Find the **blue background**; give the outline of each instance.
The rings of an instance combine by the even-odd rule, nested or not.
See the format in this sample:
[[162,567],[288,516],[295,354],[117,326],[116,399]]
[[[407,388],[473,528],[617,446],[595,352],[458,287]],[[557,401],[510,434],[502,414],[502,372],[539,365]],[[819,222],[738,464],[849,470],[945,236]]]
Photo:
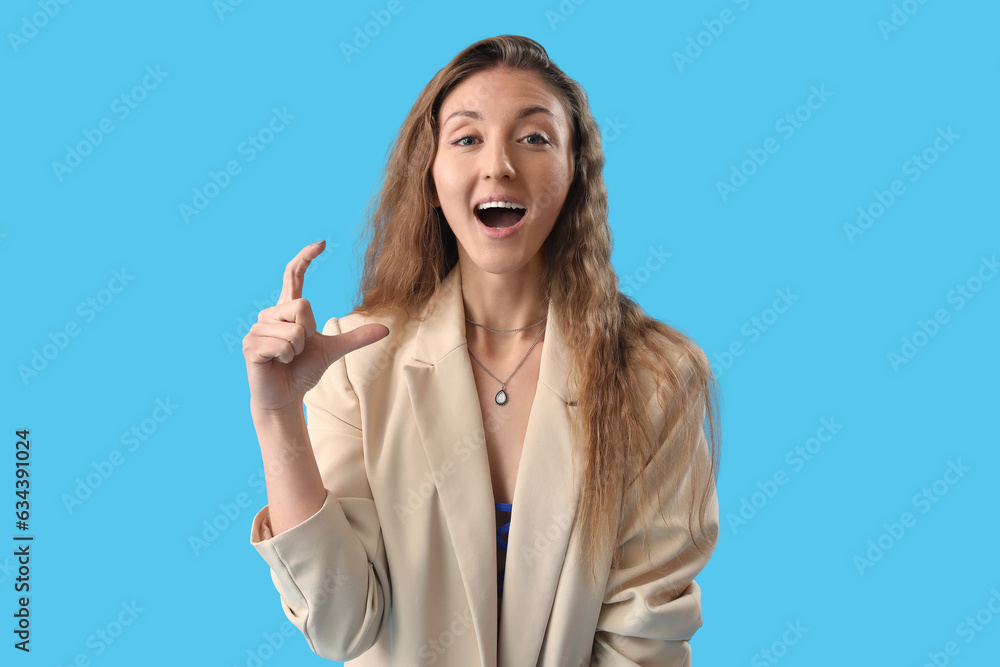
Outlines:
[[[4,137],[0,248],[5,317],[0,472],[0,541],[14,544],[14,430],[31,429],[32,653],[13,650],[13,546],[0,549],[3,664],[69,665],[81,654],[95,665],[255,665],[322,665],[297,632],[273,651],[259,648],[286,623],[265,565],[248,542],[251,517],[265,502],[240,341],[259,310],[275,303],[285,263],[308,242],[327,238],[328,248],[310,268],[305,290],[319,321],[349,312],[359,272],[353,245],[393,136],[423,85],[463,47],[486,36],[516,32],[541,41],[557,64],[584,86],[604,134],[616,268],[647,312],[689,333],[716,362],[723,395],[720,545],[702,575],[704,626],[692,642],[698,665],[923,665],[937,652],[938,664],[995,665],[1000,649],[1000,622],[986,604],[1000,605],[997,527],[997,334],[1000,283],[989,263],[1000,250],[995,196],[998,172],[996,3],[718,1],[659,4],[636,2],[402,3],[402,10],[348,58],[340,48],[390,3],[244,2],[221,12],[212,2],[62,4],[15,0],[0,11]],[[240,169],[197,216],[180,213],[230,160]],[[52,168],[104,120],[114,126],[70,172]],[[294,116],[252,160],[240,144],[268,125],[276,109]],[[859,233],[846,229],[896,181],[906,189]],[[122,615],[132,621],[110,645],[96,638]],[[157,400],[176,406],[158,423]],[[926,171],[907,163],[927,150]],[[979,631],[960,625],[980,612]],[[121,440],[135,426],[145,439]],[[740,183],[723,196],[718,182]],[[841,425],[831,439],[823,420]],[[798,127],[778,124],[798,112]],[[808,462],[793,451],[813,447]],[[909,511],[909,527],[893,527]]]

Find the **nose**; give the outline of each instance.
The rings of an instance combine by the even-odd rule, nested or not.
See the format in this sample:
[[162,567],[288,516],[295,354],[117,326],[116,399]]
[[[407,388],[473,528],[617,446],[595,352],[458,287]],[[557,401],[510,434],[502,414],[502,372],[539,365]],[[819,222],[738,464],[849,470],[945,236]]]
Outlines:
[[505,142],[495,140],[492,144],[487,146],[482,155],[484,161],[483,170],[485,175],[495,180],[497,180],[505,176],[512,179],[515,175],[515,171],[512,163],[507,154]]

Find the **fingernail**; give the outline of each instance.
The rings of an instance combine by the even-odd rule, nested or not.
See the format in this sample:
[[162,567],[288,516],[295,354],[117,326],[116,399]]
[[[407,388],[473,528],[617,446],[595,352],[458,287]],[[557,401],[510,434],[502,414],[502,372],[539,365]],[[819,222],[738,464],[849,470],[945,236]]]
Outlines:
[[313,245],[320,245],[325,243],[325,240],[320,240],[310,244]]

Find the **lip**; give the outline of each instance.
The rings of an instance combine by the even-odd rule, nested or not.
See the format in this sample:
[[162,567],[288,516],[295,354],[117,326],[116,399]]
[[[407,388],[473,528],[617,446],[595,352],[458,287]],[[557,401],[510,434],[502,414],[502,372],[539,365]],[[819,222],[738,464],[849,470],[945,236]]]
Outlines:
[[[492,239],[503,239],[517,232],[524,224],[528,211],[528,207],[520,200],[512,196],[501,194],[493,194],[474,202],[472,214],[476,221],[478,226],[486,237]],[[492,228],[487,226],[481,221],[476,213],[477,208],[480,204],[495,201],[509,201],[525,208],[525,213],[518,222],[511,226],[506,228]]]
[[492,239],[502,239],[516,233],[524,224],[527,214],[525,214],[519,221],[510,227],[502,228],[492,228],[487,226],[476,216],[477,225],[486,237]]

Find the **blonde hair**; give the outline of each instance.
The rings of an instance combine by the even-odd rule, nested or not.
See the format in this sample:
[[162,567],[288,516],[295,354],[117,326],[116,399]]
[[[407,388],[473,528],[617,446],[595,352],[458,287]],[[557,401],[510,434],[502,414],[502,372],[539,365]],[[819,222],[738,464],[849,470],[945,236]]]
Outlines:
[[[503,35],[479,41],[463,50],[426,85],[410,110],[389,153],[382,186],[371,202],[361,244],[366,248],[355,311],[368,316],[401,308],[417,313],[458,260],[456,239],[440,212],[431,204],[434,187],[431,170],[438,143],[438,112],[448,93],[473,73],[502,67],[538,73],[560,97],[572,123],[575,175],[556,223],[543,245],[545,291],[571,350],[569,386],[577,388],[577,434],[581,434],[586,463],[577,514],[581,529],[581,551],[595,578],[599,556],[613,550],[611,568],[617,566],[627,491],[639,503],[649,502],[651,492],[642,473],[648,465],[668,465],[675,475],[695,466],[707,422],[709,467],[691,486],[688,527],[691,541],[699,550],[714,543],[715,533],[706,535],[704,523],[718,473],[718,430],[716,385],[710,364],[698,346],[684,334],[648,316],[632,299],[622,293],[611,260],[612,243],[599,128],[591,113],[585,90],[550,61],[543,46],[523,36]],[[650,376],[665,422],[652,425],[646,414]],[[657,456],[665,433],[672,447]],[[652,374],[643,379],[641,369]]]

